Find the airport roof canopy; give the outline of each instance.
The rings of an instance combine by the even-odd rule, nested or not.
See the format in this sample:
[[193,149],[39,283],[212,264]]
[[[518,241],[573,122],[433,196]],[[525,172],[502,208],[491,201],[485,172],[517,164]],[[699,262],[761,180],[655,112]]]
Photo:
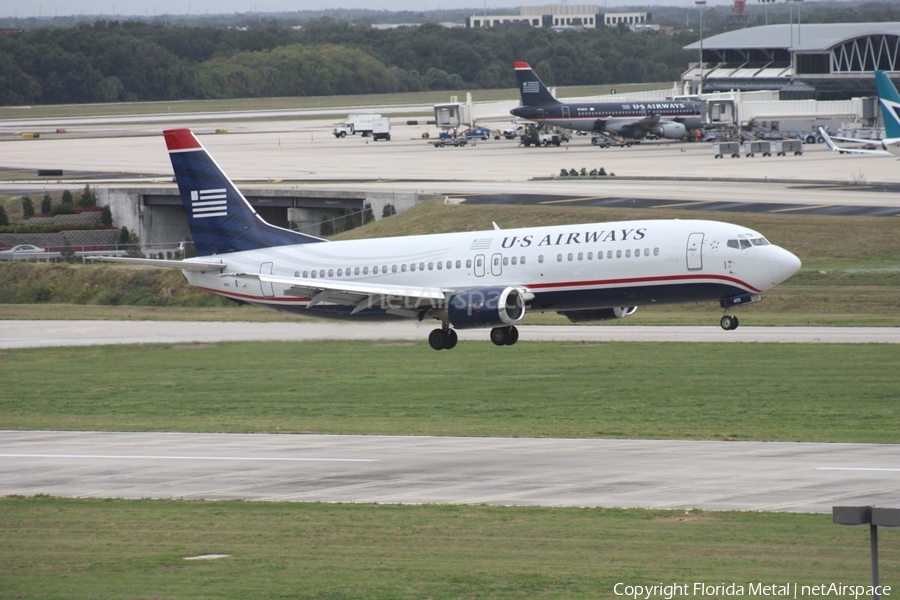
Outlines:
[[[841,23],[779,24],[745,28],[727,32],[702,39],[704,50],[780,48],[798,52],[825,52],[838,45],[851,40],[864,37],[889,35],[900,36],[900,22],[888,22],[884,23]],[[687,50],[700,50],[700,40],[684,47]]]

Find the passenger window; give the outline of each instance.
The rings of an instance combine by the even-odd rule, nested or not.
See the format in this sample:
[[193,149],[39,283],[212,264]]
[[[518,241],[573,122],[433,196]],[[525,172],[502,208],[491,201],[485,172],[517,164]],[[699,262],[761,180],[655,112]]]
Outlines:
[[425,269],[425,264],[423,263],[419,263],[419,269],[420,271],[424,271]]
[[328,277],[330,278],[334,276],[334,271],[333,269],[329,269],[328,272]]
[[410,271],[415,272],[416,270],[416,264],[414,263],[413,262],[410,266]]
[[428,264],[428,269],[429,271],[433,270],[433,264],[434,263],[430,262]]
[[512,257],[511,261],[514,266],[517,264],[517,257]]
[[544,261],[543,260],[543,255],[539,255],[538,258],[539,265],[540,263],[541,265]]
[[369,266],[368,268],[367,266],[363,268],[363,275],[368,275],[369,271]]
[[649,257],[650,255],[650,250],[649,248],[645,248],[644,251],[644,255],[645,257]]
[[471,268],[472,264],[472,263],[471,259],[467,259],[466,262],[466,269]]
[[573,259],[573,255],[572,253],[568,253],[567,258],[567,259],[570,263]]
[[616,258],[621,258],[622,256],[622,252],[621,250],[617,250],[616,253]]
[[613,257],[613,251],[609,250],[607,253],[607,257],[608,259],[612,259]]
[[524,265],[526,261],[526,257],[522,256],[519,263]]
[[583,260],[583,253],[579,252],[578,255],[578,260],[581,261]]
[[626,249],[625,253],[625,257],[631,257],[631,251],[630,249]]
[[354,274],[358,276],[360,273],[360,268],[358,267],[357,266],[354,270]]
[[397,265],[395,263],[391,268],[392,273],[397,273],[398,269]]
[[316,273],[317,272],[313,271],[311,273],[311,278],[316,278]]
[[461,262],[461,260],[456,260],[456,265],[455,265],[457,269],[460,269],[462,265]]
[[443,263],[439,261],[438,261],[436,266],[438,270],[442,270],[443,268]]
[[320,277],[323,278],[325,277],[325,271],[324,269],[320,269]]
[[659,248],[657,247],[655,247],[653,251],[653,255],[656,256],[660,255],[659,254]]
[[562,254],[558,254],[557,258],[558,262],[562,262],[563,258],[563,256]]
[[342,268],[338,268],[337,271],[337,276],[340,277],[341,277],[343,273],[343,269]]
[[592,252],[588,252],[587,255],[587,260],[592,260],[593,256],[593,254]]
[[402,264],[401,267],[401,272],[405,273],[407,270],[407,266],[406,264]]
[[447,261],[446,264],[446,269],[452,269],[452,261]]
[[508,257],[504,257],[503,260],[503,265],[508,267],[509,261]]

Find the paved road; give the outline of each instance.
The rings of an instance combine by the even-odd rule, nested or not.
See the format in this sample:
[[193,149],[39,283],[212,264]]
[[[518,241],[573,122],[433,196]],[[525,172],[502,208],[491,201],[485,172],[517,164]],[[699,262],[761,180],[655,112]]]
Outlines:
[[900,495],[900,445],[611,440],[586,440],[352,436],[0,431],[0,496],[46,494],[71,497],[229,499],[297,501],[635,507],[653,508],[801,512],[830,512],[833,504],[891,505]]
[[[0,348],[16,348],[146,343],[169,343],[277,340],[297,341],[331,339],[342,340],[370,340],[381,339],[425,341],[428,333],[433,327],[412,322],[368,323],[300,322],[259,323],[245,322],[121,321],[30,321],[0,320]],[[609,342],[614,341],[721,342],[828,343],[900,343],[900,328],[845,327],[755,327],[743,325],[736,331],[725,331],[716,325],[699,327],[575,326],[523,326],[519,328],[521,341]],[[488,330],[460,330],[460,340],[479,340],[488,343]]]

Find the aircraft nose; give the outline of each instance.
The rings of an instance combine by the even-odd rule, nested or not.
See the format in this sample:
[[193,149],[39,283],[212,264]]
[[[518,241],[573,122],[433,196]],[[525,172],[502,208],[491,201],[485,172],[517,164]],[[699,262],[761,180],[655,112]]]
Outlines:
[[775,247],[773,253],[770,258],[770,273],[773,284],[778,284],[786,280],[797,272],[798,272],[801,266],[801,262],[799,258],[789,251],[779,247]]

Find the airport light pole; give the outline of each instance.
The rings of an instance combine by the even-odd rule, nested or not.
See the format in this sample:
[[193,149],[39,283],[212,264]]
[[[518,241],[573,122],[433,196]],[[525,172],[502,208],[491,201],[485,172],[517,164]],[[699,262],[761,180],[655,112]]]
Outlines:
[[775,2],[775,0],[758,0],[759,2],[764,4],[765,10],[765,25],[769,25],[768,14],[768,4]]
[[878,526],[891,527],[900,527],[900,508],[880,508],[872,506],[833,506],[833,523],[848,526],[862,526],[868,524],[870,529],[870,545],[872,572],[872,600],[880,600],[878,557]]
[[704,79],[704,67],[703,44],[703,12],[704,8],[707,3],[707,0],[695,0],[695,4],[698,6],[700,15],[699,19],[700,27],[700,80],[698,90],[702,95]]

